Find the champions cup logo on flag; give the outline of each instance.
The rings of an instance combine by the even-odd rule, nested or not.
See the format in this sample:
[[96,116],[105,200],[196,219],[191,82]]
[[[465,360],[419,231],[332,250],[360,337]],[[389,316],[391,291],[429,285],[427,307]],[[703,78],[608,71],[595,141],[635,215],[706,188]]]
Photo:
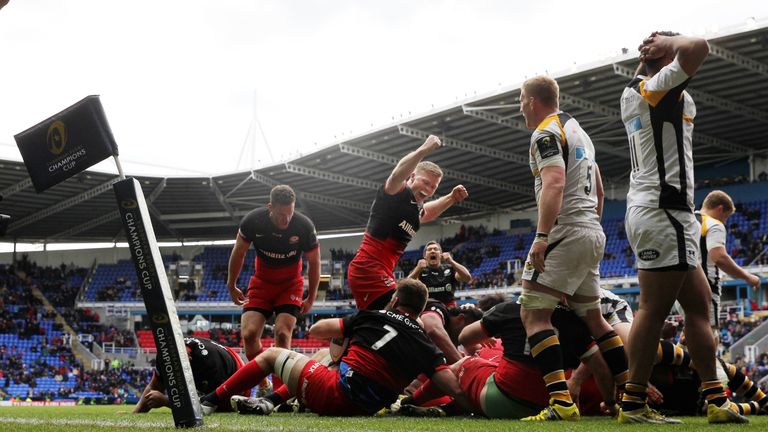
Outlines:
[[98,96],[93,95],[87,97],[68,108],[38,124],[16,135],[15,139],[36,191],[39,193],[59,183],[109,157],[118,155],[117,146]]

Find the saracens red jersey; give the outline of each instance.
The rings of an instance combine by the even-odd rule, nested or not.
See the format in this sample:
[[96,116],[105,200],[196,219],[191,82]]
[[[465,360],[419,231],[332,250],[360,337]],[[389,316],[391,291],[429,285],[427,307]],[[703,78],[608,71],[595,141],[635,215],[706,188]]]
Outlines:
[[238,234],[244,239],[251,242],[257,253],[254,265],[255,269],[255,275],[262,279],[275,280],[282,280],[301,276],[302,264],[301,258],[303,252],[310,252],[319,246],[316,233],[315,226],[309,218],[299,212],[295,212],[287,228],[283,230],[276,228],[269,218],[269,211],[265,208],[250,211],[241,222]]
[[393,195],[386,194],[382,185],[378,191],[371,208],[370,215],[362,244],[355,258],[377,261],[390,271],[394,270],[396,264],[406,247],[420,227],[420,217],[423,207],[422,203],[417,203],[411,189],[406,186],[399,192]]

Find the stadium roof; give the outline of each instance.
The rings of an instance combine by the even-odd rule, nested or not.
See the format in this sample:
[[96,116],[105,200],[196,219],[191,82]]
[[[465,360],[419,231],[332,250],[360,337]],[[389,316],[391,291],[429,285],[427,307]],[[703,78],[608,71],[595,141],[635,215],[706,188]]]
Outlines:
[[[518,85],[396,122],[291,161],[256,170],[209,177],[139,177],[150,207],[158,240],[233,239],[239,219],[251,209],[265,205],[272,184],[291,184],[298,193],[297,209],[311,216],[320,232],[364,228],[376,188],[383,182],[399,158],[417,147],[430,132],[442,137],[445,147],[428,156],[446,171],[437,195],[447,194],[459,182],[468,188],[471,198],[443,214],[446,219],[475,214],[526,209],[535,205],[528,162],[528,147],[530,131],[526,130],[516,102],[520,91]],[[749,157],[754,152],[766,155],[768,130],[768,26],[762,25],[753,29],[721,34],[710,38],[711,54],[687,90],[698,104],[694,136],[695,165],[708,166]],[[87,171],[41,194],[36,194],[22,162],[0,161],[0,212],[13,216],[5,240],[30,241],[123,241],[123,236],[111,184],[117,179],[115,175]],[[561,88],[561,109],[576,117],[594,141],[604,182],[626,186],[629,169],[629,156],[624,128],[619,117],[619,97],[637,65],[634,55],[628,54],[554,75]]]

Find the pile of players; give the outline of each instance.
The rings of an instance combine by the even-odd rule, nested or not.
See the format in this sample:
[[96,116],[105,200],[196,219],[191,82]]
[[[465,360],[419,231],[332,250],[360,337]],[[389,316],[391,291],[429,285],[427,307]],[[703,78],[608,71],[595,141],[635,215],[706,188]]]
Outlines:
[[[470,280],[469,271],[433,242],[425,246],[424,258],[407,278],[395,282],[393,269],[418,228],[469,195],[463,185],[456,185],[448,195],[429,201],[443,177],[440,167],[423,159],[442,145],[435,135],[400,160],[375,197],[361,247],[348,267],[349,284],[360,312],[344,318],[319,320],[309,331],[311,337],[341,341],[312,359],[290,350],[290,336],[298,314],[310,311],[319,283],[319,248],[312,221],[294,210],[295,195],[288,185],[274,187],[267,208],[254,210],[243,219],[230,260],[227,286],[234,302],[244,307],[241,327],[248,364],[239,364],[234,354],[205,340],[187,339],[193,366],[217,355],[216,363],[204,366],[206,377],[194,373],[205,414],[230,408],[242,413],[269,414],[292,398],[319,415],[371,415],[387,408],[413,415],[467,414],[532,421],[577,420],[583,415],[615,415],[620,423],[678,423],[649,406],[648,398],[658,404],[664,396],[650,383],[655,364],[687,371],[690,384],[687,400],[701,400],[710,423],[746,423],[746,416],[764,409],[768,397],[731,365],[717,361],[711,326],[719,305],[719,270],[759,286],[760,279],[741,270],[726,254],[724,222],[734,211],[730,197],[719,191],[708,196],[699,215],[694,210],[693,193],[692,134],[696,108],[685,88],[709,53],[706,40],[655,31],[640,45],[640,66],[621,96],[621,110],[630,146],[631,172],[625,224],[628,240],[636,255],[640,288],[639,309],[634,317],[626,302],[599,288],[599,265],[606,241],[601,226],[603,187],[592,141],[574,118],[559,110],[557,82],[543,75],[527,80],[521,88],[520,109],[531,130],[530,159],[538,208],[537,230],[523,271],[523,292],[516,301],[504,300],[490,308],[457,308],[452,294],[458,282]],[[687,349],[661,339],[662,327],[676,300],[684,310]],[[252,244],[257,251],[256,269],[245,292],[236,285],[246,251]],[[163,404],[161,380],[153,380],[137,408],[139,412]],[[275,313],[275,346],[263,350],[259,341],[266,321]],[[309,293],[303,298],[302,255],[308,260]],[[727,399],[725,385],[750,401],[740,405]],[[263,393],[253,399],[246,395],[259,382]],[[274,389],[269,393],[266,378],[272,373]],[[670,383],[656,380],[659,389]]]

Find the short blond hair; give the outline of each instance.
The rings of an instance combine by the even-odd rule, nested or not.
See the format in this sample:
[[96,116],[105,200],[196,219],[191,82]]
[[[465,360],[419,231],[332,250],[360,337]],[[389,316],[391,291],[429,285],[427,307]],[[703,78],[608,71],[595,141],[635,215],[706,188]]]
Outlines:
[[715,209],[719,206],[722,206],[724,211],[729,212],[733,212],[735,208],[734,204],[731,198],[728,194],[720,190],[716,190],[709,193],[704,200],[702,205],[704,209]]
[[440,178],[443,176],[443,172],[440,167],[436,164],[432,162],[428,161],[422,161],[415,167],[415,172],[426,172],[434,175]]
[[540,100],[545,106],[555,108],[559,107],[559,86],[555,80],[546,76],[537,76],[527,80],[523,83],[522,88],[528,97],[533,97]]

